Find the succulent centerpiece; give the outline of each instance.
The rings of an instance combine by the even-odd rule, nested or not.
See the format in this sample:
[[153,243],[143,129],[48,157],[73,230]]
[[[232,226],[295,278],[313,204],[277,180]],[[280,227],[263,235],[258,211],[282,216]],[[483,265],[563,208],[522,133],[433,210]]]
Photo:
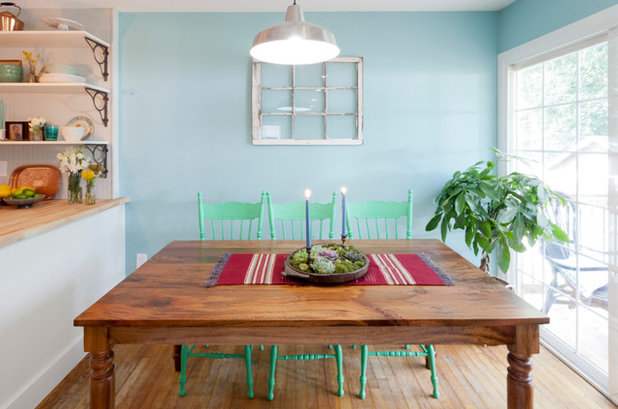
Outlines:
[[286,261],[286,274],[306,279],[312,282],[321,283],[341,283],[354,280],[361,277],[367,272],[369,260],[363,252],[351,246],[335,243],[327,243],[313,246],[309,251],[305,248],[299,249],[289,255]]

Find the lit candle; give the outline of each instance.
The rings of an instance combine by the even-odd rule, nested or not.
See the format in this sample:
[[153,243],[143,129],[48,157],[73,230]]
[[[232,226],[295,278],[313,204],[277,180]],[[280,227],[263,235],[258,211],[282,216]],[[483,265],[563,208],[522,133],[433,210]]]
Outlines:
[[311,229],[309,205],[309,199],[311,195],[311,190],[309,189],[305,189],[304,193],[306,200],[306,247],[308,250],[311,249]]
[[346,214],[346,198],[347,188],[345,187],[341,187],[342,201],[342,238],[346,239],[347,235]]

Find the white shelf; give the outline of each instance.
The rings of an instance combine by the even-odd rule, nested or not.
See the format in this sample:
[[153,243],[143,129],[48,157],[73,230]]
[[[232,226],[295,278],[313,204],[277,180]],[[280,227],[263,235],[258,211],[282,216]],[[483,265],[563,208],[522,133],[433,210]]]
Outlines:
[[10,31],[0,32],[0,47],[25,47],[38,48],[53,47],[78,48],[87,47],[86,37],[104,46],[109,47],[108,43],[85,31],[71,31],[51,30],[49,31]]
[[0,141],[0,146],[19,145],[109,145],[109,141],[99,141],[88,140],[84,141],[24,141]]
[[42,93],[52,93],[56,94],[67,93],[73,94],[78,93],[84,93],[84,88],[89,88],[109,94],[111,90],[87,83],[0,83],[0,93],[25,93],[29,94]]

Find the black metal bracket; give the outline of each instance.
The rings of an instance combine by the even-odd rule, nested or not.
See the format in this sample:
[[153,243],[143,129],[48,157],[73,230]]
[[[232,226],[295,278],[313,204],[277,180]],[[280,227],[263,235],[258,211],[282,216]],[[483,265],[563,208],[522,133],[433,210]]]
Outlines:
[[103,170],[100,177],[102,178],[106,178],[108,173],[107,161],[107,157],[109,150],[107,145],[103,144],[99,145],[84,145],[86,149],[90,152],[92,156],[92,160],[97,164],[101,164],[103,166]]
[[[85,89],[88,94],[92,99],[93,104],[95,108],[98,112],[105,127],[107,127],[109,119],[108,116],[108,110],[109,96],[107,92],[88,87],[85,87]],[[98,100],[103,102],[101,104],[97,104],[97,97],[102,97]]]
[[[99,66],[100,70],[104,80],[107,81],[109,73],[108,70],[108,61],[109,51],[108,47],[88,37],[84,37],[87,43],[93,52],[93,56],[96,62]],[[102,55],[102,58],[98,58],[97,50],[100,50],[99,55]]]

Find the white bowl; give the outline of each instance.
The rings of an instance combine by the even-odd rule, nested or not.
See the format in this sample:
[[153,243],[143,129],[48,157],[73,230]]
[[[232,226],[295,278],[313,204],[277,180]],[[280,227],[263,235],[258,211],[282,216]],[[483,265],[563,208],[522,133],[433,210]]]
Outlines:
[[73,142],[80,141],[84,134],[85,130],[83,127],[71,126],[62,126],[61,129],[61,134],[65,141],[71,141]]

